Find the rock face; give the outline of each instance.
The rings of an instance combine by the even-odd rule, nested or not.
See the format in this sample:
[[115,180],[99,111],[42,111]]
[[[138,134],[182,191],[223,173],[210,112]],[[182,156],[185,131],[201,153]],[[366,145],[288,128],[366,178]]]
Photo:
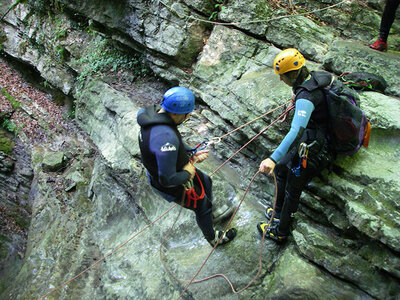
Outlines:
[[[257,275],[260,248],[262,265],[258,279],[247,289],[236,295],[223,280],[215,279],[190,285],[182,299],[395,299],[400,293],[400,158],[399,53],[399,22],[395,21],[389,39],[389,53],[380,53],[368,48],[367,43],[376,39],[382,7],[368,0],[366,6],[357,1],[307,1],[232,1],[222,4],[218,1],[59,1],[28,1],[12,10],[0,24],[2,48],[7,55],[32,66],[50,85],[75,98],[75,120],[85,134],[65,133],[68,142],[51,141],[33,146],[29,158],[31,166],[22,172],[31,185],[15,191],[30,196],[27,216],[30,222],[26,249],[9,273],[2,267],[1,278],[14,280],[0,289],[1,299],[28,299],[41,297],[58,287],[48,298],[61,299],[177,299],[212,250],[202,237],[191,212],[177,207],[158,220],[171,206],[151,190],[138,154],[136,114],[141,107],[157,103],[166,89],[174,85],[187,86],[195,92],[199,107],[188,122],[181,126],[182,135],[191,144],[221,136],[290,99],[290,89],[281,82],[271,69],[273,58],[284,47],[296,47],[305,54],[310,69],[325,70],[339,75],[345,71],[366,71],[383,76],[389,85],[384,94],[373,92],[360,92],[361,106],[370,119],[373,128],[370,146],[351,157],[337,157],[331,172],[325,171],[311,182],[302,197],[289,240],[284,246],[266,240],[263,248],[255,225],[262,219],[266,204],[273,202],[274,182],[261,174],[254,181],[233,221],[240,233],[231,245],[216,250],[196,279],[223,272],[233,283],[236,290],[242,290]],[[282,123],[269,129],[214,174],[215,169],[259,132],[283,113],[284,107],[221,140],[212,150],[212,156],[199,167],[213,176],[214,206],[241,203],[245,190],[261,161],[275,149],[287,131],[290,123]],[[4,155],[0,156],[1,176],[0,193],[6,193],[15,177],[11,174],[20,162],[17,157],[14,169]],[[10,265],[12,249],[2,242],[2,265]],[[60,286],[105,256],[104,260],[65,286]],[[13,2],[4,0],[0,8],[3,14]],[[144,76],[143,61],[153,74]],[[208,23],[217,16],[220,24]],[[12,245],[23,245],[24,241],[17,241]],[[221,229],[226,223],[215,225]],[[181,281],[171,277],[169,271]]]
[[[14,145],[13,153],[10,155],[0,150],[0,262],[1,260],[0,275],[1,279],[0,289],[3,290],[7,288],[9,282],[17,275],[23,264],[23,257],[26,250],[27,242],[27,237],[31,214],[31,205],[30,196],[31,187],[30,185],[33,178],[33,172],[30,166],[30,156],[24,151],[24,147],[19,142]],[[3,143],[4,141],[3,130],[1,127],[0,134]]]

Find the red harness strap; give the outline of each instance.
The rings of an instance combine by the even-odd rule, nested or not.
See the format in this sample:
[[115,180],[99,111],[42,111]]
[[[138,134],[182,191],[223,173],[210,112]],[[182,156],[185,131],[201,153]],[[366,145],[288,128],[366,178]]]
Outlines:
[[197,201],[203,199],[205,195],[205,193],[203,185],[197,173],[197,171],[195,174],[200,184],[201,190],[201,195],[199,196],[196,192],[194,188],[194,184],[191,184],[189,188],[186,188],[186,192],[185,190],[186,196],[186,202],[185,206],[188,207],[192,206],[191,205],[191,201],[193,200],[193,208],[197,208]]

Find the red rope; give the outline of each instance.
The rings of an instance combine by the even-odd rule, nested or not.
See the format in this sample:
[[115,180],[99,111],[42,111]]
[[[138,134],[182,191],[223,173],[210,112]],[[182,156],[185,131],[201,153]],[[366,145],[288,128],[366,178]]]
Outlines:
[[246,147],[255,139],[263,133],[278,121],[284,117],[286,116],[286,112],[285,112],[279,116],[279,117],[266,127],[263,129],[238,150],[233,154],[222,164],[215,170],[214,171],[210,176],[214,175],[215,173],[227,163],[235,156]]

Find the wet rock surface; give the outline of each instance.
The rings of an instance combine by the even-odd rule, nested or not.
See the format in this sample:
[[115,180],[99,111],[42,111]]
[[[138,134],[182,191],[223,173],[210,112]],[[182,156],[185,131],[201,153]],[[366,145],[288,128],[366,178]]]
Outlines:
[[[299,299],[395,299],[400,291],[400,254],[399,109],[398,88],[400,59],[398,41],[399,23],[395,21],[389,40],[390,52],[381,54],[366,47],[377,35],[382,6],[370,1],[348,1],[331,8],[319,1],[250,1],[229,1],[222,10],[215,11],[220,21],[237,23],[213,25],[197,20],[210,18],[216,7],[214,1],[134,1],[110,3],[58,1],[63,10],[49,6],[50,13],[32,15],[32,4],[19,4],[0,25],[3,51],[8,55],[33,66],[50,85],[75,98],[75,121],[62,116],[62,109],[55,110],[50,97],[32,97],[32,90],[24,97],[11,93],[13,84],[1,83],[26,109],[14,109],[6,96],[2,94],[0,118],[12,116],[38,129],[18,136],[13,153],[1,156],[1,199],[16,199],[7,201],[7,209],[14,207],[28,223],[20,233],[16,227],[1,243],[2,279],[13,278],[12,284],[0,288],[1,298],[20,299],[39,298],[70,279],[116,249],[115,253],[72,282],[54,292],[49,298],[66,299],[177,299],[187,284],[170,276],[168,270],[180,280],[191,280],[211,250],[198,229],[192,212],[175,208],[138,236],[133,236],[172,206],[151,190],[138,154],[136,113],[143,106],[158,103],[167,87],[179,84],[191,88],[196,94],[198,105],[190,120],[180,128],[184,138],[191,144],[221,136],[290,99],[290,89],[281,82],[271,69],[273,58],[284,47],[295,46],[305,54],[309,70],[324,69],[338,75],[345,71],[367,71],[383,76],[389,85],[385,93],[361,92],[361,106],[370,118],[373,130],[369,148],[360,150],[354,157],[338,157],[331,171],[324,171],[319,178],[314,179],[303,193],[288,242],[282,246],[266,240],[261,256],[262,268],[258,279],[245,291],[236,295],[222,278],[191,285],[182,299],[261,299],[270,298]],[[213,176],[214,206],[238,205],[261,160],[273,151],[289,128],[290,122],[273,126],[214,174],[215,169],[283,112],[283,108],[222,139],[212,149],[210,158],[198,167]],[[240,231],[233,243],[214,252],[197,279],[223,272],[239,291],[257,274],[261,238],[255,226],[262,219],[266,205],[273,202],[274,186],[272,178],[261,175],[255,179],[232,224]],[[138,60],[145,61],[153,73],[144,77]],[[48,163],[49,152],[59,154],[58,163]],[[7,210],[1,209],[2,221],[9,216]],[[11,1],[3,1],[2,11],[11,5]],[[276,21],[250,22],[279,17]],[[222,229],[226,221],[216,227]]]

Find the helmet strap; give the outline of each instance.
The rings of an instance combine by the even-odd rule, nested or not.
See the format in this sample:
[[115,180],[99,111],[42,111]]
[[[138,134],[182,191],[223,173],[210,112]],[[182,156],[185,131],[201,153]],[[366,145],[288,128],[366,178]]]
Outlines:
[[296,75],[295,77],[291,79],[292,85],[294,86],[297,82],[301,73],[301,68],[297,70]]

